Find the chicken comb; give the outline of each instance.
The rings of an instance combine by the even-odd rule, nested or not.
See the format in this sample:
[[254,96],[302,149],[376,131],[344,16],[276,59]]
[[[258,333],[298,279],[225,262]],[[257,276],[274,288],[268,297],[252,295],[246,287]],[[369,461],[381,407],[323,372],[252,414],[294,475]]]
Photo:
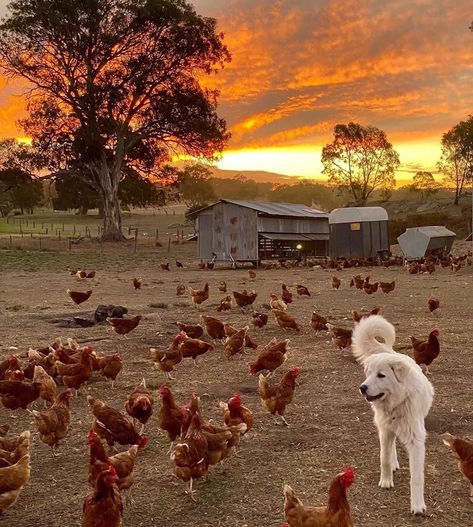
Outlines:
[[138,444],[138,448],[141,449],[145,447],[148,443],[148,437],[146,436],[142,436]]
[[343,481],[343,485],[344,483],[345,488],[347,488],[351,486],[355,479],[355,472],[353,467],[346,467],[343,471],[343,477],[342,475]]
[[297,368],[293,368],[290,370],[290,374],[291,373],[293,377],[296,377],[300,374],[301,370],[302,369],[295,367]]
[[120,361],[122,360],[121,356],[119,352],[116,352],[113,356],[114,359]]
[[95,431],[91,428],[92,429],[89,429],[87,436],[87,443],[90,445],[95,442],[98,437]]
[[239,392],[235,392],[232,394],[232,398],[240,399],[241,398],[241,394]]
[[107,472],[113,476],[117,476],[116,470],[115,469],[113,465],[110,465],[108,469],[107,468]]

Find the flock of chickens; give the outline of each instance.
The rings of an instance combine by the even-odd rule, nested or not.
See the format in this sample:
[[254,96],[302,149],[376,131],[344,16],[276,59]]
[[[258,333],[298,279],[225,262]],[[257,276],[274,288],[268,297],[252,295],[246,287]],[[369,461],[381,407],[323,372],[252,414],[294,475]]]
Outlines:
[[[59,336],[49,347],[28,350],[25,356],[11,355],[0,364],[0,402],[13,416],[17,409],[26,409],[30,412],[41,440],[57,455],[57,447],[67,434],[71,421],[70,400],[93,375],[100,375],[114,382],[124,366],[120,354],[100,355],[89,345],[84,346],[71,339],[65,343]],[[124,402],[123,412],[89,395],[87,399],[90,410],[88,481],[93,490],[83,501],[82,527],[116,527],[121,525],[123,510],[122,493],[126,493],[125,505],[131,499],[135,460],[148,441],[144,431],[155,409],[154,397],[144,378]],[[186,404],[177,402],[169,385],[163,383],[157,391],[160,401],[158,413],[159,426],[170,440],[169,455],[174,475],[187,484],[186,491],[194,500],[194,481],[206,476],[211,467],[222,463],[238,450],[241,438],[253,428],[254,413],[243,404],[240,393],[234,393],[225,404],[221,401],[222,423],[218,424],[204,417],[199,398],[195,393]],[[311,297],[310,291],[304,285],[296,285],[293,292],[283,283],[280,294],[270,293],[265,312],[253,310],[253,305],[258,295],[255,290],[234,291],[228,295],[226,281],[219,281],[217,290],[225,295],[216,307],[216,313],[238,308],[249,317],[248,324],[239,329],[209,314],[200,314],[201,323],[187,324],[176,322],[177,333],[166,349],[150,348],[150,357],[154,366],[170,379],[182,360],[192,359],[197,367],[199,357],[216,349],[217,342],[222,343],[224,355],[229,360],[249,349],[258,350],[259,346],[249,332],[262,330],[268,323],[271,315],[282,330],[300,332],[302,325],[289,311],[296,297]],[[258,376],[256,389],[263,407],[284,425],[288,425],[284,414],[294,397],[300,368],[294,367],[283,373],[278,372],[287,359],[290,339],[272,339],[257,354],[248,367],[248,374]],[[346,492],[355,480],[354,469],[348,466],[330,484],[328,502],[325,507],[306,507],[287,484],[284,488],[284,512],[288,527],[351,527],[353,523]],[[17,436],[9,435],[8,424],[0,427],[0,514],[13,505],[30,476],[30,430]],[[439,330],[434,328],[425,340],[411,337],[413,357],[425,372],[440,353]],[[471,483],[471,498],[473,502],[473,442],[445,434],[441,437],[459,459],[460,470]],[[313,311],[308,324],[316,332],[328,331],[336,348],[345,349],[351,345],[352,328],[336,327],[321,314]],[[370,276],[355,274],[347,284],[371,295],[379,291],[389,295],[395,290],[396,282],[372,282]],[[189,292],[191,303],[200,310],[210,298],[210,287],[207,281],[200,291],[179,283],[175,294],[181,298]],[[126,336],[138,326],[143,317],[107,318],[115,333]],[[441,258],[406,266],[409,273],[435,272],[435,265],[443,265]],[[81,304],[90,298],[93,291],[74,291],[68,289],[67,294],[75,304]],[[471,262],[471,253],[450,261],[454,273],[457,267]],[[362,318],[380,312],[376,306],[368,313],[351,312],[354,325]],[[69,272],[81,279],[94,278],[95,271],[74,270]],[[428,311],[435,312],[440,306],[439,300],[432,297],[427,300]],[[335,262],[334,269],[360,267],[346,260]],[[342,279],[333,275],[330,286],[338,290],[343,284]],[[28,409],[37,400],[43,400],[44,409]],[[135,278],[132,283],[135,290],[141,289],[142,279]],[[115,444],[130,447],[125,451],[114,453]],[[249,280],[256,281],[257,273],[250,269]],[[169,264],[161,264],[162,270],[169,270]],[[198,267],[213,269],[212,264]]]

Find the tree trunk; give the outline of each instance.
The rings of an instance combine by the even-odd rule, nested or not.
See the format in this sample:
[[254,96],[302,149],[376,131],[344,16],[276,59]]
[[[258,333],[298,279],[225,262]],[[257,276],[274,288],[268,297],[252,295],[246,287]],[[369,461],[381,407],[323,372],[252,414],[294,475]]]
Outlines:
[[118,197],[118,192],[112,192],[107,195],[102,196],[103,202],[103,206],[104,220],[102,236],[102,241],[113,241],[113,242],[125,240],[121,228],[121,216]]
[[455,193],[454,205],[459,205],[459,195],[458,188]]

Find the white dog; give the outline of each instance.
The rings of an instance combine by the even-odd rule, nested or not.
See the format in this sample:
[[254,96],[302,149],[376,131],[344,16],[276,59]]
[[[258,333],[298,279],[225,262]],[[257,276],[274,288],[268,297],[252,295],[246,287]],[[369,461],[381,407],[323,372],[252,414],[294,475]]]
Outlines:
[[[379,487],[386,488],[393,488],[393,472],[399,468],[396,449],[396,437],[403,444],[409,456],[411,505],[411,512],[418,514],[425,512],[424,489],[424,469],[426,432],[424,421],[432,404],[434,391],[432,386],[414,360],[407,356],[396,352],[392,348],[395,341],[395,328],[381,316],[377,315],[363,319],[355,327],[352,337],[352,350],[357,360],[364,366],[366,379],[360,387],[360,392],[371,404],[374,414],[374,421],[379,432],[381,472]],[[380,342],[376,337],[381,337],[385,343]]]

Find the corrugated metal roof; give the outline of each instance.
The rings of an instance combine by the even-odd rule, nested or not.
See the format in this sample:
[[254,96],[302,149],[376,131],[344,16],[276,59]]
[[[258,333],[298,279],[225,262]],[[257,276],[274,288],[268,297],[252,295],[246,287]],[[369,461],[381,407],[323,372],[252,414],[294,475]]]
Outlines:
[[[276,216],[292,217],[315,218],[328,218],[329,214],[325,212],[315,209],[303,204],[271,203],[252,201],[238,200],[222,199],[218,203],[222,202],[229,203],[252,209],[267,215]],[[215,203],[197,212],[213,207],[216,203]]]
[[381,207],[347,207],[335,209],[330,213],[329,220],[330,224],[352,223],[359,222],[382,221],[388,221],[388,216],[387,211]]
[[422,227],[406,228],[406,234],[410,231],[416,231],[427,237],[431,238],[442,237],[455,237],[456,235],[455,233],[449,230],[443,226],[426,226]]

